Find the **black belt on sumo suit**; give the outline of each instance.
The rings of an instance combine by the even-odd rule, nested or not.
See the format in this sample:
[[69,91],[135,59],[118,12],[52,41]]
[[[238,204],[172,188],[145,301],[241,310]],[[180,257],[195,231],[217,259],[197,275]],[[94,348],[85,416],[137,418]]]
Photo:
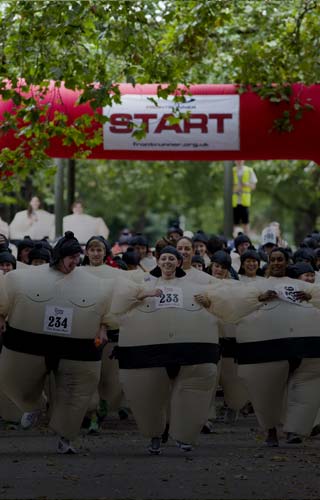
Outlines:
[[291,361],[295,364],[293,360],[301,360],[304,358],[320,358],[320,337],[295,337],[293,338],[284,338],[251,342],[237,343],[235,359],[238,364],[251,364],[286,360]]
[[7,324],[7,328],[3,335],[3,344],[7,349],[15,351],[44,357],[48,372],[57,369],[60,359],[64,359],[80,361],[101,361],[104,344],[96,347],[94,343],[94,339],[87,339],[64,337],[45,334],[37,334],[13,328]]
[[181,366],[195,365],[209,363],[216,364],[220,358],[220,346],[217,344],[192,342],[188,343],[161,344],[137,346],[127,346],[129,347],[118,346],[114,348],[113,356],[119,360],[119,369],[134,369],[158,367],[162,367],[166,368],[169,378],[174,379],[178,374]]

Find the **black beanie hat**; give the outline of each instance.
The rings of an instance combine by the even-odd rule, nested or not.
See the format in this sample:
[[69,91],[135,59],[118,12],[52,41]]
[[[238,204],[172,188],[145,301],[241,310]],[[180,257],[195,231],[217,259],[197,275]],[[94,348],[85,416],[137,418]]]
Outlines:
[[140,233],[135,234],[137,235],[131,237],[129,240],[129,245],[132,246],[138,245],[140,246],[144,246],[148,247],[148,241],[146,237]]
[[223,250],[218,250],[220,251],[215,252],[211,258],[211,262],[214,262],[219,264],[225,268],[226,269],[230,270],[231,268],[231,258],[229,254]]
[[308,273],[315,273],[315,271],[312,266],[311,264],[304,262],[297,262],[296,264],[288,266],[287,269],[287,276],[294,279],[298,279],[301,274]]
[[74,255],[78,253],[82,253],[82,249],[78,241],[74,236],[74,233],[68,230],[63,237],[59,239],[57,243],[53,249],[53,254],[52,261],[50,265],[51,267],[57,265],[60,260],[67,256]]
[[192,239],[194,243],[197,242],[201,242],[207,245],[208,241],[208,237],[203,231],[199,230],[196,234],[195,233]]
[[202,265],[204,269],[205,267],[205,260],[199,255],[194,255],[192,258],[192,263],[198,263]]
[[45,238],[41,239],[38,243],[41,243],[42,247],[49,251],[51,257],[52,254],[52,251],[53,249],[51,245],[47,239]]
[[1,244],[0,245],[0,252],[5,252],[9,251],[9,246],[5,243]]
[[243,243],[248,242],[251,246],[252,244],[250,239],[247,235],[243,234],[239,234],[234,240],[234,244],[236,251],[238,247],[241,243]]
[[129,247],[127,251],[122,254],[122,260],[128,265],[132,265],[137,266],[139,263],[141,259],[139,254],[134,249]]
[[32,239],[28,236],[25,236],[21,241],[20,239],[18,243],[17,244],[18,253],[19,253],[25,248],[32,248],[34,247],[34,243]]
[[306,261],[310,262],[310,263],[315,270],[316,268],[316,259],[314,251],[310,248],[300,248],[295,251],[293,255],[293,259],[294,263],[300,262],[302,261]]
[[180,234],[178,235],[183,236],[183,230],[178,226],[172,225],[174,226],[169,227],[167,231],[167,235],[169,236],[170,234],[175,233]]
[[12,254],[10,251],[4,251],[0,252],[0,263],[10,263],[12,264],[14,269],[16,269],[16,259]]
[[28,256],[29,260],[29,264],[31,264],[33,260],[38,259],[44,260],[47,263],[49,263],[51,259],[51,255],[49,250],[45,247],[44,247],[42,243],[36,243],[34,247],[30,252]]
[[160,256],[165,253],[169,253],[174,255],[178,260],[182,262],[183,261],[183,257],[179,251],[173,246],[171,245],[167,245],[161,250],[159,254]]
[[260,263],[261,259],[259,254],[257,251],[253,250],[246,250],[240,257],[241,264],[247,259],[254,259]]

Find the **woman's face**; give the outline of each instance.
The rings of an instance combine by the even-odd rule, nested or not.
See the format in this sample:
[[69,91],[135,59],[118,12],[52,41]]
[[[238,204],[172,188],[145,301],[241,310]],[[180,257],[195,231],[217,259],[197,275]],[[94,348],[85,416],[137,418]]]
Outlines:
[[270,253],[269,262],[269,276],[276,277],[284,277],[286,272],[287,262],[285,257],[282,252],[278,251],[277,251]]
[[2,270],[5,275],[8,272],[12,271],[14,268],[11,262],[2,262],[4,263],[0,263],[0,270]]
[[259,264],[257,260],[252,258],[246,258],[242,265],[245,275],[249,277],[255,277],[258,269],[259,268]]
[[29,264],[29,253],[31,252],[32,248],[28,247],[22,249],[19,256],[19,260],[24,263]]
[[140,256],[141,260],[147,256],[147,246],[143,245],[134,245],[134,249],[139,256]]
[[161,271],[162,277],[169,279],[175,276],[175,274],[176,270],[179,265],[179,261],[176,256],[170,253],[165,253],[159,256],[158,265]]
[[246,241],[241,243],[240,243],[237,248],[237,250],[239,254],[240,255],[241,255],[246,251],[249,249],[250,245],[250,243]]
[[206,245],[202,242],[196,241],[194,244],[195,250],[199,255],[203,257],[206,253],[207,249]]
[[88,255],[89,262],[91,266],[99,266],[103,264],[105,259],[106,254],[106,250],[102,244],[92,244],[86,251],[87,257]]
[[32,197],[30,201],[30,206],[31,206],[33,210],[38,210],[40,206],[40,201],[38,197]]
[[178,242],[176,247],[178,252],[182,255],[183,259],[183,268],[187,269],[191,267],[192,258],[194,254],[194,249],[193,251],[192,243],[187,239],[183,238],[178,241]]
[[211,268],[212,276],[218,279],[226,279],[228,276],[228,269],[227,269],[220,264],[216,262],[213,262],[211,266]]
[[203,271],[203,265],[199,262],[194,262],[193,264],[192,262],[192,267],[193,267],[198,270],[201,271]]
[[306,282],[313,283],[315,282],[315,272],[307,272],[305,273],[304,273],[299,276],[299,280],[301,280]]

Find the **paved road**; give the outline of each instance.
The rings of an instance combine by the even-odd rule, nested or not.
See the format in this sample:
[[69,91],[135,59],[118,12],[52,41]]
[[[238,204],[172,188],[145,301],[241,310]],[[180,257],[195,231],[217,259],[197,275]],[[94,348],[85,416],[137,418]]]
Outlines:
[[79,439],[80,453],[75,456],[61,456],[56,454],[56,438],[45,427],[29,431],[0,429],[0,499],[178,499],[320,499],[320,438],[309,439],[302,445],[283,445],[277,449],[265,449],[254,416],[239,419],[236,425],[217,424],[215,434],[201,436],[199,446],[190,454],[177,449],[174,443],[169,441],[160,456],[149,456],[146,452],[147,441],[139,435],[132,420],[122,422],[110,418],[100,436],[83,436]]

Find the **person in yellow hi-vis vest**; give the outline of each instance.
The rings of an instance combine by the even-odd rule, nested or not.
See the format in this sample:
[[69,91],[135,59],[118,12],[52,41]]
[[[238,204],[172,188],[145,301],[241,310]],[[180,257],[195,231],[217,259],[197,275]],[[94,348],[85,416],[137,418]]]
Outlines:
[[245,165],[243,160],[237,160],[233,169],[233,193],[232,200],[233,212],[234,226],[242,225],[244,233],[248,234],[249,230],[249,208],[251,205],[251,192],[256,188],[257,178],[253,169]]

